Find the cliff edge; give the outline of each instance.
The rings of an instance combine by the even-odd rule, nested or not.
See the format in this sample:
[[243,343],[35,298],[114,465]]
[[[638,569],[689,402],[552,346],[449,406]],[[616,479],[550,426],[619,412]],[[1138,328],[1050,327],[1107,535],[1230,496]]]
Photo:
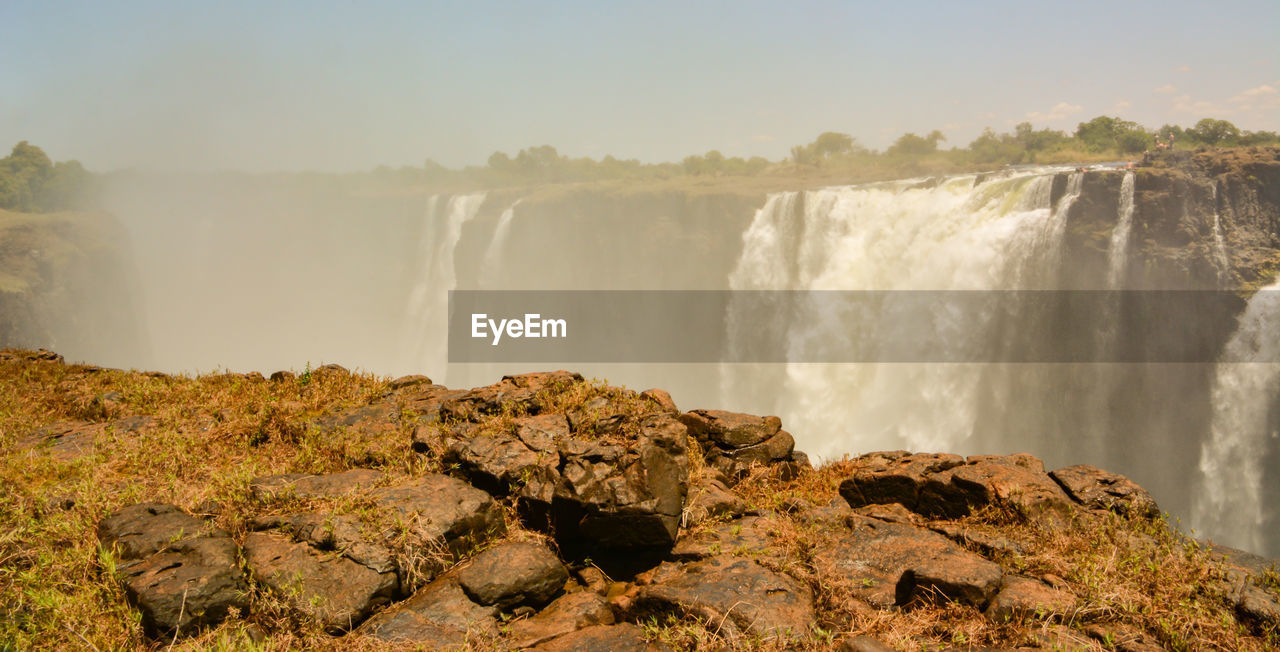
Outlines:
[[1280,580],[1273,561],[1197,542],[1174,531],[1147,492],[1122,476],[1085,465],[1047,471],[1036,457],[879,452],[812,466],[778,418],[700,409],[682,412],[661,389],[635,393],[562,371],[508,376],[488,387],[449,389],[419,375],[387,380],[329,365],[299,373],[212,374],[195,378],[66,364],[53,353],[7,350],[0,354],[0,472],[9,491],[0,506],[0,606],[0,643],[17,648],[145,648],[176,643],[190,648],[499,649],[574,650],[753,649],[1272,649],[1280,643]]

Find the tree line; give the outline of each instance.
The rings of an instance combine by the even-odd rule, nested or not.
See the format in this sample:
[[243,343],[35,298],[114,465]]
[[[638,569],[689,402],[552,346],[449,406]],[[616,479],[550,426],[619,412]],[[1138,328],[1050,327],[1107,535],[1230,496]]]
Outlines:
[[54,163],[43,150],[22,140],[12,150],[10,155],[0,160],[0,208],[20,212],[50,212],[82,207],[92,181],[91,174],[77,161],[73,160]]

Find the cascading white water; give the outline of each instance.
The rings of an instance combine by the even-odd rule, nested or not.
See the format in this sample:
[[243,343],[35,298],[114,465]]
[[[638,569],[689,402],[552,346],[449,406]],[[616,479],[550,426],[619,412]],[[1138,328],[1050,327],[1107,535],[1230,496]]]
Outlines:
[[1122,283],[1128,257],[1128,245],[1134,210],[1134,189],[1135,181],[1133,171],[1128,171],[1124,176],[1121,187],[1119,203],[1118,219],[1111,236],[1109,251],[1108,286],[1113,289],[1119,288]]
[[480,271],[480,285],[484,288],[490,288],[494,286],[497,274],[501,267],[501,261],[511,223],[514,218],[516,208],[522,201],[518,199],[502,213],[499,219],[493,235],[482,258],[482,265]]
[[454,252],[461,237],[463,225],[475,216],[487,195],[482,192],[448,197],[441,211],[442,198],[438,196],[429,197],[419,247],[423,262],[412,284],[409,298],[405,330],[402,336],[406,350],[411,352],[412,368],[443,377],[446,367],[447,350],[442,344],[447,341],[448,309],[448,292],[456,288]]
[[[1048,277],[1028,273],[1042,266],[1028,263],[1029,258],[1054,256],[1065,215],[1081,188],[1080,173],[1072,176],[1067,195],[1051,213],[1049,203],[1050,174],[1030,173],[975,185],[973,176],[956,177],[932,188],[912,188],[909,182],[772,195],[744,235],[743,255],[729,281],[733,290],[990,290],[1047,288]],[[963,451],[977,423],[983,364],[791,364],[774,366],[771,375],[761,376],[762,365],[726,365],[722,370],[722,400],[728,406],[752,405],[759,412],[761,397],[773,397],[772,411],[783,415],[794,433],[803,433],[803,449],[819,456],[892,448]],[[872,348],[881,334],[907,328],[931,329],[955,347],[973,351],[993,345],[989,332],[948,330],[946,315],[940,313],[931,324],[906,324],[892,315],[863,315],[833,319],[819,307],[800,303],[776,311],[763,326],[759,312],[735,312],[731,303],[729,319],[730,346],[740,346],[754,329],[783,329],[794,354],[815,343],[843,342],[852,349]],[[764,383],[772,387],[744,387]]]
[[1215,267],[1217,267],[1220,285],[1229,280],[1230,264],[1225,244],[1225,240],[1221,224],[1220,214],[1217,205],[1218,196],[1216,183],[1212,186],[1213,222],[1214,252]]
[[[1280,363],[1269,362],[1280,358],[1280,285],[1279,281],[1253,295],[1241,317],[1237,330],[1226,346],[1223,362],[1217,366],[1212,392],[1213,416],[1210,436],[1201,449],[1199,465],[1200,481],[1193,503],[1193,525],[1200,533],[1210,535],[1216,542],[1248,550],[1263,550],[1263,460],[1271,440],[1280,437],[1280,423],[1272,422],[1280,395]],[[1238,362],[1246,360],[1259,360],[1268,362]]]

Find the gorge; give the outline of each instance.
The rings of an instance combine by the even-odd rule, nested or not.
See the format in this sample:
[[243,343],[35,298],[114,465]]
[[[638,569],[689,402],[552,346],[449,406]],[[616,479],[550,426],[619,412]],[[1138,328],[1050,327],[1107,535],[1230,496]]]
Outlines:
[[[838,338],[869,346],[884,329],[923,328],[975,351],[1029,350],[1068,340],[1105,358],[1143,359],[1145,323],[1154,318],[1186,321],[1186,334],[1234,360],[1258,359],[1273,363],[1202,363],[886,364],[582,365],[574,370],[630,387],[667,387],[679,404],[780,415],[802,449],[820,459],[892,449],[970,454],[1031,452],[1053,466],[1089,463],[1132,477],[1196,535],[1272,557],[1280,556],[1280,480],[1265,472],[1279,461],[1280,383],[1274,348],[1280,314],[1271,285],[1280,255],[1280,150],[1258,148],[1151,157],[1136,169],[1011,168],[991,173],[814,189],[742,188],[727,184],[584,184],[443,195],[361,196],[294,190],[241,178],[185,184],[144,177],[118,181],[110,190],[108,208],[126,227],[131,253],[116,267],[139,279],[136,285],[109,283],[91,293],[126,307],[143,347],[125,348],[120,339],[20,333],[6,344],[55,347],[71,360],[166,371],[295,369],[335,362],[381,374],[425,373],[452,387],[477,386],[532,367],[446,364],[443,319],[449,289],[972,290],[1242,290],[1237,300],[1205,314],[1140,314],[1119,302],[1109,323],[1081,323],[1068,311],[991,311],[986,328],[948,334],[946,322],[904,325],[887,314],[833,322],[804,316],[804,306],[788,306],[767,315],[729,313],[725,327],[746,337],[758,328],[784,334],[792,346]],[[10,294],[5,295],[4,317],[26,313]]]

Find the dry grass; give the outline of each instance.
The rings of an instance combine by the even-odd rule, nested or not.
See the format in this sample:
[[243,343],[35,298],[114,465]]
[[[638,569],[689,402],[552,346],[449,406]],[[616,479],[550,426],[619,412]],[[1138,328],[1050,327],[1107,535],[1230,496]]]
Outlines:
[[[106,513],[139,501],[159,501],[213,516],[213,523],[242,538],[251,516],[317,511],[356,516],[363,527],[387,529],[388,520],[362,498],[306,500],[287,494],[258,499],[249,490],[250,479],[265,474],[334,472],[357,466],[383,470],[387,483],[440,468],[438,456],[413,453],[408,444],[416,423],[404,414],[398,427],[371,433],[320,429],[313,424],[322,415],[375,402],[388,392],[387,380],[362,374],[312,373],[278,383],[253,375],[212,374],[194,378],[0,359],[0,542],[0,649],[160,649],[275,650],[307,648],[384,649],[383,645],[354,636],[335,639],[299,618],[289,596],[255,590],[251,612],[188,640],[149,642],[110,570],[115,561],[98,546],[94,526]],[[807,584],[816,597],[820,627],[785,648],[830,649],[842,636],[867,633],[898,649],[924,650],[959,645],[1032,645],[1042,635],[1068,631],[1087,641],[1088,628],[1138,632],[1172,650],[1259,650],[1280,648],[1280,634],[1252,632],[1233,615],[1226,568],[1163,523],[1081,513],[1060,524],[1028,519],[1010,511],[988,510],[957,521],[969,529],[1018,542],[1024,553],[994,553],[993,559],[1010,571],[1037,577],[1055,575],[1080,599],[1077,609],[1048,621],[1031,618],[996,624],[972,607],[942,601],[880,611],[852,598],[848,580],[823,574],[814,565],[813,552],[833,531],[787,516],[806,505],[823,506],[838,498],[838,485],[850,472],[852,462],[842,459],[788,481],[761,469],[739,484],[738,491],[754,510],[778,514],[770,525],[775,547],[767,553],[735,550]],[[107,430],[91,455],[60,462],[43,453],[15,449],[21,440],[39,427],[59,421],[101,421],[142,414],[154,416],[157,427],[134,434]],[[536,397],[546,412],[596,411],[596,417],[618,413],[633,417],[652,412],[653,404],[631,391],[594,382],[552,385]],[[776,640],[725,637],[717,623],[673,617],[640,622],[650,637],[679,649],[784,649]],[[545,535],[522,528],[514,503],[506,502],[507,540],[545,539]],[[589,434],[605,442],[627,444],[635,425],[624,419],[622,428]],[[488,416],[481,428],[509,432],[521,410]],[[709,474],[695,443],[689,450],[693,486]],[[471,649],[501,649],[498,641],[475,639]],[[1258,583],[1280,592],[1280,577],[1272,573]],[[435,567],[454,561],[442,552],[440,558],[418,560]]]

